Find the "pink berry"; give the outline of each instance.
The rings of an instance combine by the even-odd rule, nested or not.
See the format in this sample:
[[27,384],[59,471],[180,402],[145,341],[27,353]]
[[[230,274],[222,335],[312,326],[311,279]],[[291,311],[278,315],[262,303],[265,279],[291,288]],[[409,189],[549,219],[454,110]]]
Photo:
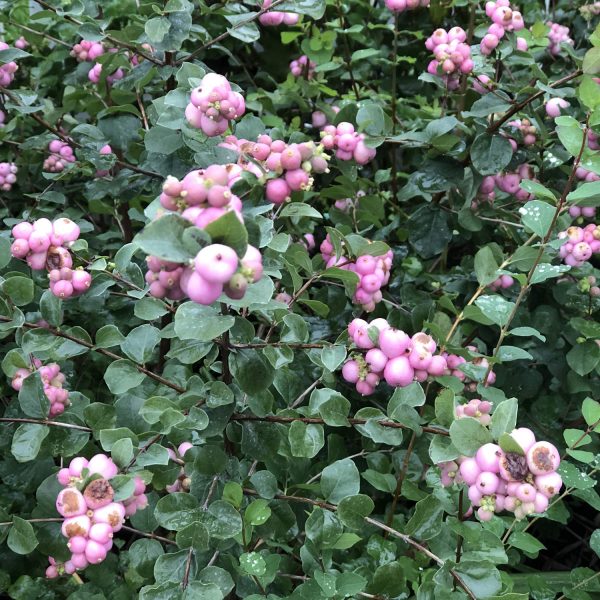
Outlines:
[[118,473],[118,468],[112,460],[112,459],[103,454],[97,454],[91,458],[87,466],[90,474],[99,474],[105,479],[110,479]]
[[476,483],[478,477],[481,473],[481,470],[477,462],[474,458],[469,457],[462,461],[459,468],[459,471],[463,479],[467,485],[472,486]]
[[106,558],[107,552],[103,545],[91,539],[87,543],[85,551],[85,557],[87,561],[91,564],[97,564],[101,562]]
[[389,385],[397,387],[404,387],[408,385],[413,381],[414,375],[414,370],[410,365],[408,359],[404,356],[397,356],[387,362],[384,371],[384,378]]
[[89,509],[94,510],[102,507],[112,502],[114,495],[114,491],[107,479],[101,478],[92,481],[86,488],[83,495]]
[[212,284],[223,284],[230,280],[238,267],[238,259],[237,255],[233,249],[227,246],[220,244],[212,244],[200,250],[195,259],[195,269],[198,274],[207,281]]
[[59,493],[56,500],[56,509],[63,517],[74,517],[85,514],[87,510],[87,506],[83,496],[76,488],[67,488],[62,490]]
[[535,475],[543,475],[555,471],[560,466],[560,455],[555,446],[548,442],[541,441],[532,446],[527,453],[527,461],[530,471]]
[[501,453],[501,448],[497,445],[492,443],[488,443],[480,447],[476,454],[476,460],[479,466],[482,471],[488,471],[494,473],[499,473],[499,465]]
[[548,498],[552,497],[559,493],[563,483],[560,475],[554,471],[549,473],[535,476],[535,484],[539,492]]
[[486,471],[482,471],[478,476],[475,484],[480,491],[484,495],[489,495],[494,494],[497,490],[500,482],[499,478],[496,474]]

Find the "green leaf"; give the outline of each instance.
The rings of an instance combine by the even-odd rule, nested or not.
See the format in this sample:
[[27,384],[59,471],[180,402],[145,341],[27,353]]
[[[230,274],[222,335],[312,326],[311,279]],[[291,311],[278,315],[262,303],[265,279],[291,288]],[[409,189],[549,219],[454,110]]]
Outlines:
[[178,531],[177,532],[175,540],[179,548],[192,548],[197,552],[207,551],[210,546],[210,538],[208,530],[202,523],[194,522]]
[[19,275],[15,275],[6,279],[0,286],[2,290],[12,301],[17,306],[22,306],[28,304],[33,300],[34,294],[34,283],[30,278]]
[[160,341],[160,331],[156,328],[148,324],[144,324],[131,330],[121,345],[123,352],[132,360],[138,363],[145,364],[151,359],[154,349]]
[[17,516],[13,516],[12,520],[13,524],[9,531],[7,539],[7,544],[10,549],[17,554],[22,555],[30,554],[38,545],[38,541],[33,526],[27,521]]
[[525,532],[514,531],[511,535],[508,540],[511,545],[524,551],[532,555],[533,558],[537,557],[539,551],[546,548],[544,545],[531,535]]
[[124,359],[120,359],[110,364],[104,375],[104,379],[110,391],[114,394],[122,394],[133,388],[139,386],[145,378],[144,373],[140,372],[131,361]]
[[220,315],[214,308],[197,304],[193,302],[185,302],[179,306],[175,315],[175,332],[178,337],[183,340],[187,340],[191,339],[201,342],[208,342],[217,338],[232,327],[235,322],[235,318],[229,315],[225,316]]
[[422,387],[420,383],[414,382],[407,386],[396,388],[388,404],[387,410],[388,416],[392,419],[402,421],[405,415],[402,411],[402,407],[415,407],[422,406],[425,402],[426,398]]
[[483,445],[492,441],[492,436],[489,430],[477,420],[469,417],[465,417],[454,421],[450,427],[450,437],[455,447],[463,454],[467,456],[474,456],[478,449]]
[[25,423],[18,427],[13,436],[11,447],[11,452],[17,461],[21,463],[33,460],[38,456],[42,443],[49,433],[49,427],[37,424]]
[[171,22],[165,17],[155,17],[148,20],[145,25],[145,32],[150,42],[156,44],[162,42],[165,36],[171,27]]
[[475,272],[477,277],[478,283],[482,286],[486,286],[493,282],[497,277],[498,264],[495,259],[492,249],[488,246],[485,246],[476,253],[474,261]]
[[[571,191],[567,196],[567,201],[574,203],[580,206],[598,206],[600,201],[598,197],[600,194],[600,181],[594,181],[588,182],[579,185],[576,190]],[[597,87],[597,84],[593,84]]]
[[261,576],[265,574],[267,566],[264,558],[257,552],[243,553],[239,559],[241,569],[245,573],[252,576]]
[[582,407],[582,414],[586,422],[589,426],[597,424],[600,419],[600,403],[590,398],[586,398],[583,402]]
[[337,504],[344,498],[348,496],[354,496],[360,492],[360,474],[354,462],[350,459],[346,458],[335,462],[327,466],[323,471],[321,477],[321,491],[324,498],[333,504]]
[[496,357],[500,362],[507,362],[517,360],[532,360],[533,356],[528,352],[521,348],[514,346],[504,345],[499,348],[497,352]]
[[254,395],[266,389],[272,384],[275,377],[275,371],[271,364],[259,353],[253,350],[240,350],[235,354],[231,354],[229,358],[230,369],[238,384],[247,394]]
[[522,456],[525,454],[523,449],[509,433],[501,433],[498,437],[498,444],[503,451],[517,454]]
[[600,529],[596,529],[591,535],[590,537],[589,544],[591,549],[599,556],[600,556]]
[[547,263],[543,263],[537,265],[532,275],[530,283],[535,284],[543,282],[551,278],[559,277],[563,273],[569,271],[570,267],[566,265],[552,265]]
[[497,325],[502,327],[507,324],[510,316],[516,304],[505,299],[501,295],[482,295],[474,303],[480,308],[484,315]]
[[183,236],[186,229],[190,228],[192,224],[181,216],[174,214],[167,214],[158,219],[147,224],[141,232],[136,235],[134,242],[142,251],[149,255],[155,256],[161,259],[179,263],[185,263],[194,258],[184,243]]
[[568,116],[560,116],[555,119],[556,127],[556,131],[561,142],[567,151],[573,156],[578,156],[583,145],[583,131],[579,122],[572,117]]
[[154,515],[159,525],[168,530],[176,531],[181,530],[188,526],[193,522],[197,520],[199,514],[198,501],[192,494],[176,492],[167,495],[159,499],[154,511]]
[[236,509],[231,506],[228,502],[217,500],[210,505],[208,509],[208,515],[207,526],[211,536],[218,539],[223,540],[232,538],[241,533],[243,525],[241,516]]
[[487,598],[496,594],[501,590],[502,584],[500,573],[496,567],[491,563],[483,561],[469,561],[463,560],[455,569],[468,588],[469,588],[476,598]]
[[121,343],[126,339],[115,325],[110,324],[102,327],[96,332],[96,347],[101,348],[108,348],[121,345]]
[[234,211],[230,211],[218,219],[208,224],[203,230],[209,234],[213,243],[219,243],[229,246],[234,249],[240,258],[244,256],[246,252],[248,244],[248,232]]
[[444,511],[443,507],[439,500],[432,495],[418,501],[415,507],[415,512],[406,525],[406,533],[421,540],[428,540],[433,538],[441,532],[442,522],[442,518]]
[[502,433],[509,433],[516,427],[518,408],[518,400],[515,398],[511,398],[501,402],[494,408],[490,426],[492,435],[494,439],[498,439]]
[[600,47],[595,47],[588,50],[584,56],[582,67],[583,73],[589,75],[597,75],[600,71]]
[[594,370],[600,361],[600,347],[594,341],[588,340],[580,344],[578,344],[571,348],[566,357],[569,367],[579,375],[583,376],[588,374]]
[[509,141],[506,137],[499,135],[492,135],[485,133],[478,136],[472,144],[470,154],[473,166],[482,175],[494,175],[503,170],[509,163],[512,157],[512,147]]
[[549,231],[556,209],[551,205],[546,202],[538,200],[534,200],[527,203],[519,209],[522,224],[530,231],[542,238],[546,236]]
[[271,509],[268,504],[268,501],[264,499],[256,499],[246,509],[244,513],[244,521],[250,525],[256,526],[261,525],[268,521],[271,515]]
[[373,103],[369,103],[361,106],[358,111],[356,117],[356,121],[360,131],[364,131],[367,135],[375,136],[382,135],[385,131],[385,122],[383,110],[379,105]]
[[360,494],[346,496],[339,501],[338,506],[337,514],[341,522],[346,526],[360,531],[365,525],[364,518],[370,515],[373,511],[375,506],[373,500],[368,496]]
[[19,404],[24,413],[30,417],[45,419],[48,417],[50,403],[45,394],[43,385],[39,373],[35,372],[24,379],[18,395]]
[[322,425],[308,424],[298,421],[294,421],[291,425],[288,433],[288,437],[290,444],[292,456],[297,457],[313,458],[321,449],[324,445],[324,433]]
[[401,565],[397,560],[378,567],[375,571],[369,590],[381,596],[391,598],[395,598],[403,594],[406,588],[406,582],[403,569]]
[[283,209],[280,214],[283,217],[293,217],[298,218],[300,217],[317,218],[321,219],[322,217],[321,213],[311,206],[307,204],[300,202],[293,202],[286,205]]

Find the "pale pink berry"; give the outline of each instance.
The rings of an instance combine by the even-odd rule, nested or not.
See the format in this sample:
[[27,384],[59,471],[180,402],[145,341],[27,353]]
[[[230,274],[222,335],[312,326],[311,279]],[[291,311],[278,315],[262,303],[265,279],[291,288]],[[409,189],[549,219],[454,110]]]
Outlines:
[[89,509],[94,510],[102,507],[112,502],[114,495],[114,490],[107,479],[101,478],[92,481],[86,488],[83,495]]
[[476,460],[480,469],[494,473],[498,473],[500,468],[499,464],[500,462],[501,450],[498,445],[492,443],[488,443],[480,447],[476,454]]
[[63,517],[74,517],[85,514],[87,510],[87,506],[83,495],[76,488],[67,488],[60,491],[56,500],[56,509]]
[[230,280],[238,267],[238,257],[234,250],[230,247],[220,244],[212,244],[200,250],[194,261],[196,272],[211,284],[223,284]]
[[555,471],[560,466],[560,455],[555,446],[548,442],[541,441],[532,446],[527,453],[527,461],[530,471],[535,475],[543,475]]

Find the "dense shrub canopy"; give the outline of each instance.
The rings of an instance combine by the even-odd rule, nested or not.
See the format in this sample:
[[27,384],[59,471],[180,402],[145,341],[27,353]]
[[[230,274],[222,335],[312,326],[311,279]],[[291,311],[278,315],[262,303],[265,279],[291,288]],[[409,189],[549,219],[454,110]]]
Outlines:
[[597,471],[600,459],[600,271],[600,225],[595,224],[600,192],[600,30],[595,31],[600,4],[454,0],[249,0],[245,2],[117,0],[0,0],[0,342],[2,363],[0,435],[0,589],[6,598],[249,600],[526,598],[587,600],[600,596]]

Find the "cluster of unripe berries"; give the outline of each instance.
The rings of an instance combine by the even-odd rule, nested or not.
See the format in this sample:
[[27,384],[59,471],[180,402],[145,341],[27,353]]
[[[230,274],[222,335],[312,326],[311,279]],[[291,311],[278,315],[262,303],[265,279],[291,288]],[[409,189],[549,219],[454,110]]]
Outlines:
[[11,191],[12,185],[16,183],[18,169],[15,163],[4,162],[0,162],[0,190],[5,191]]
[[[190,479],[186,474],[183,466],[182,465],[178,478],[171,484],[166,486],[166,491],[170,493],[181,492],[188,492],[190,487]],[[169,458],[181,464],[184,456],[187,451],[194,446],[188,442],[184,442],[178,446],[177,451],[175,451],[169,448],[168,450]]]
[[556,471],[560,464],[560,454],[554,445],[545,441],[536,441],[534,433],[528,428],[520,428],[513,430],[510,434],[520,451],[505,452],[495,443],[486,443],[478,449],[474,457],[462,456],[456,460],[440,464],[442,485],[448,486],[454,483],[465,483],[468,487],[468,496],[473,506],[478,507],[477,514],[480,520],[489,522],[494,514],[505,510],[514,514],[515,518],[520,520],[533,513],[544,513],[548,507],[550,498],[558,494],[562,486],[562,479]]
[[80,42],[75,44],[71,50],[70,55],[75,58],[76,58],[77,62],[93,62],[100,56],[104,54],[104,47],[102,43],[88,40],[81,40]]
[[506,275],[502,275],[499,277],[490,284],[488,286],[489,289],[495,292],[504,289],[508,289],[514,284],[514,280],[512,276]]
[[545,24],[550,27],[548,34],[549,43],[548,50],[554,56],[558,56],[561,51],[560,47],[562,43],[573,45],[574,41],[569,36],[570,31],[568,27],[550,21]]
[[388,284],[393,258],[393,254],[391,250],[380,256],[364,255],[357,257],[354,262],[343,256],[337,257],[328,234],[320,246],[321,255],[326,264],[327,268],[336,267],[356,273],[360,279],[353,297],[353,302],[362,306],[363,310],[369,312],[373,311],[382,298],[381,288]]
[[559,254],[566,264],[573,267],[577,267],[581,266],[595,254],[600,253],[600,229],[596,224],[592,223],[587,225],[583,228],[576,226],[569,227],[566,231],[563,231],[558,234],[559,239],[564,239],[567,241],[561,245],[559,249]]
[[484,177],[480,185],[477,198],[472,204],[472,208],[476,208],[479,202],[485,201],[491,204],[494,200],[496,195],[495,190],[497,186],[501,191],[513,196],[518,200],[524,202],[529,200],[533,197],[530,193],[520,187],[522,180],[531,180],[535,181],[533,170],[531,166],[527,164],[521,164],[515,172],[501,173],[497,175]]
[[308,79],[312,79],[314,74],[314,70],[317,66],[315,62],[309,59],[307,55],[303,55],[296,59],[291,61],[289,66],[291,74],[296,78],[301,77]]
[[555,97],[548,100],[545,105],[546,114],[551,118],[555,118],[560,116],[562,110],[567,108],[571,105],[566,99]]
[[230,83],[224,76],[213,73],[208,73],[203,78],[199,87],[192,90],[190,102],[185,109],[185,115],[188,122],[192,127],[202,130],[204,134],[210,137],[221,135],[227,130],[230,122],[238,119],[245,113],[245,101],[240,93],[232,91]]
[[208,305],[217,300],[222,293],[233,299],[239,299],[243,297],[249,284],[261,279],[263,270],[261,253],[254,247],[249,245],[244,256],[240,260],[233,248],[220,244],[211,244],[198,252],[191,266],[164,261],[152,256],[147,257],[148,271],[145,278],[150,287],[150,294],[155,297],[177,300],[187,297],[199,304]]
[[[14,79],[15,74],[18,69],[18,65],[15,61],[11,61],[0,65],[0,86],[7,87],[11,84]],[[0,51],[7,50],[11,47],[6,43],[0,40]]]
[[[535,126],[527,119],[517,119],[507,123],[507,125],[517,130],[521,135],[523,145],[528,146],[534,145],[537,140],[536,136],[537,130]],[[516,140],[508,136],[509,141],[511,144],[513,151],[516,151],[518,146]]]
[[[600,181],[600,176],[593,172],[587,170],[582,167],[578,167],[575,174],[578,179],[582,181],[589,182]],[[589,139],[588,142],[589,145]]]
[[397,13],[401,13],[407,10],[414,10],[421,7],[429,7],[430,3],[430,0],[385,0],[385,4],[387,8],[393,12]]
[[[102,75],[103,67],[102,63],[95,63],[88,73],[88,77],[89,81],[95,84],[99,83]],[[119,67],[106,76],[106,83],[110,86],[114,84],[114,82],[123,79],[125,75],[125,71],[120,67]],[[115,50],[109,50],[109,52],[116,51],[118,50],[114,49]]]
[[11,254],[16,258],[25,259],[29,267],[33,270],[49,270],[50,290],[55,296],[65,299],[85,292],[91,284],[91,275],[82,269],[73,269],[73,260],[68,248],[79,237],[80,229],[74,222],[67,218],[60,218],[52,222],[45,218],[41,218],[32,223],[22,222],[12,227],[12,234],[15,239],[11,246]]
[[258,137],[256,142],[238,138],[234,136],[227,136],[222,146],[238,153],[239,157],[238,162],[239,167],[254,174],[258,178],[263,181],[268,177],[265,192],[267,200],[275,204],[281,204],[290,199],[292,191],[305,191],[310,190],[314,182],[312,175],[328,172],[328,162],[330,157],[323,151],[323,146],[310,142],[293,143],[289,144],[282,140],[274,140],[269,135],[263,134]]
[[588,276],[581,279],[578,285],[579,289],[584,293],[588,293],[591,297],[600,297],[600,286],[597,285],[597,280],[595,276]]
[[[480,44],[480,50],[483,55],[490,55],[504,36],[506,32],[519,31],[525,27],[523,18],[520,12],[511,8],[509,0],[487,1],[485,8],[487,15],[492,21],[487,33],[483,38]],[[526,43],[524,48],[518,48],[526,50]]]
[[[148,503],[145,493],[145,485],[142,479],[136,476],[134,480],[135,487],[132,495],[124,501],[114,501],[115,493],[110,481],[118,474],[118,468],[110,458],[103,454],[98,454],[88,460],[80,456],[72,459],[68,468],[61,468],[57,474],[57,479],[63,487],[56,499],[56,509],[64,519],[61,528],[62,535],[68,539],[67,545],[72,554],[70,559],[62,566],[62,570],[67,573],[86,568],[89,564],[99,564],[105,559],[113,544],[113,534],[120,530],[127,516],[131,516],[138,510],[144,509]],[[52,557],[45,575],[51,579],[61,574]]]
[[23,384],[23,380],[35,372],[39,373],[43,386],[45,395],[50,403],[49,413],[48,417],[53,417],[62,414],[69,405],[68,392],[63,386],[65,379],[65,375],[60,371],[60,367],[57,363],[52,363],[45,365],[38,359],[32,357],[32,369],[21,368],[17,369],[11,381],[11,386],[14,390],[19,391]]
[[576,205],[569,206],[569,215],[575,219],[584,218],[593,219],[596,215],[596,207],[580,207]]
[[44,160],[43,167],[44,171],[56,173],[63,171],[68,163],[74,163],[76,159],[73,149],[68,143],[61,140],[52,140],[49,144],[48,148],[50,155]]
[[435,30],[425,43],[426,48],[432,52],[435,58],[429,64],[427,68],[428,73],[441,77],[449,90],[454,90],[458,88],[461,74],[469,74],[473,69],[474,64],[472,59],[470,46],[466,43],[467,33],[460,27],[455,27],[447,31],[441,28]]
[[482,425],[486,426],[490,424],[491,420],[491,411],[493,406],[491,402],[475,398],[470,400],[467,404],[458,404],[455,409],[456,418],[461,419],[459,418],[469,417],[477,419]]
[[[298,14],[289,12],[273,11],[269,11],[259,15],[259,22],[265,26],[277,26],[283,24],[290,26],[293,26],[297,24],[300,18]],[[269,8],[272,4],[272,0],[263,0],[262,5],[263,9]]]
[[354,125],[348,122],[342,122],[337,125],[325,125],[321,131],[321,142],[326,149],[331,150],[335,149],[337,158],[341,160],[350,160],[354,159],[357,163],[363,165],[373,160],[376,154],[376,150],[367,146],[364,141],[366,136],[355,131]]

